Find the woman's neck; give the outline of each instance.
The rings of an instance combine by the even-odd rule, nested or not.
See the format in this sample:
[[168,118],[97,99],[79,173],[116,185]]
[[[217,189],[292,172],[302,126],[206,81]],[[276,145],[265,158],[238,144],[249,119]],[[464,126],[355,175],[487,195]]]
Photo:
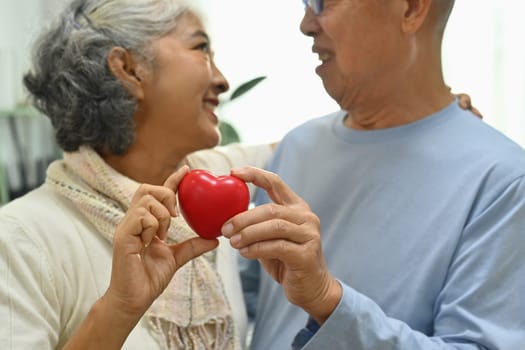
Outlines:
[[186,154],[170,154],[155,152],[143,147],[138,147],[132,146],[122,155],[107,154],[102,156],[106,163],[120,173],[130,178],[139,183],[146,183],[154,185],[162,185],[168,176],[170,176],[180,165]]

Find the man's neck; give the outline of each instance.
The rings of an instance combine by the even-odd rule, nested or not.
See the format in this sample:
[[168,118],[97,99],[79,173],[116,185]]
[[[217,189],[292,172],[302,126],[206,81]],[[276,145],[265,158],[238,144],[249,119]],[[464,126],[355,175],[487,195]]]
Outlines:
[[447,91],[438,96],[433,96],[424,99],[398,100],[392,103],[384,102],[379,102],[374,105],[364,106],[361,108],[347,108],[348,114],[345,120],[345,125],[350,128],[357,130],[369,130],[389,128],[409,124],[424,118],[444,108],[454,101],[454,96]]
[[428,67],[433,64],[419,64],[411,66],[408,70],[385,77],[385,81],[372,84],[353,101],[346,104],[341,104],[343,109],[348,110],[348,115],[345,121],[345,126],[359,130],[369,130],[396,127],[414,122],[439,111],[454,101],[454,96],[444,82],[441,70],[432,70]]

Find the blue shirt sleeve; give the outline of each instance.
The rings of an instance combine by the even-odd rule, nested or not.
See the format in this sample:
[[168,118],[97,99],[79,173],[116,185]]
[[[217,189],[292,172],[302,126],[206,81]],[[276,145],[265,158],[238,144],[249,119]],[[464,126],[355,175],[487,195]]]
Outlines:
[[525,305],[522,294],[525,289],[525,179],[519,178],[506,188],[477,216],[470,219],[464,230],[448,272],[448,279],[438,295],[434,299],[435,316],[433,333],[429,335],[412,329],[405,322],[387,316],[377,303],[347,285],[342,284],[343,288],[342,300],[324,324],[316,331],[298,333],[294,349],[312,350],[317,349],[350,349],[354,350],[377,349],[403,350],[407,349],[432,350],[477,350],[481,349],[500,350],[525,349]]

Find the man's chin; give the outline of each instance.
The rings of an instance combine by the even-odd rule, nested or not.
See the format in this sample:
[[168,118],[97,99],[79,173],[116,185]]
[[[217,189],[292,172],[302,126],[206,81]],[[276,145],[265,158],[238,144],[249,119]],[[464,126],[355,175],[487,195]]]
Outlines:
[[340,89],[334,88],[334,87],[327,84],[325,80],[323,80],[323,85],[325,90],[330,97],[340,106],[341,106],[342,96]]

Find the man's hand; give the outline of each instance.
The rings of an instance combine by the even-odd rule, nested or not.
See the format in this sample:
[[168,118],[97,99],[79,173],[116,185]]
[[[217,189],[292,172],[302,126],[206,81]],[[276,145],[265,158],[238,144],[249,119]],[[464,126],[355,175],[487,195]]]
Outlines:
[[321,324],[328,318],[338,304],[342,295],[342,289],[340,285],[328,271],[322,250],[320,234],[320,223],[318,218],[310,209],[307,203],[291,190],[276,174],[252,167],[232,170],[232,175],[251,183],[267,191],[273,203],[260,206],[237,215],[223,225],[223,235],[229,238],[232,246],[240,250],[241,256],[252,259],[259,259],[266,271],[282,286],[289,301],[302,308]]

